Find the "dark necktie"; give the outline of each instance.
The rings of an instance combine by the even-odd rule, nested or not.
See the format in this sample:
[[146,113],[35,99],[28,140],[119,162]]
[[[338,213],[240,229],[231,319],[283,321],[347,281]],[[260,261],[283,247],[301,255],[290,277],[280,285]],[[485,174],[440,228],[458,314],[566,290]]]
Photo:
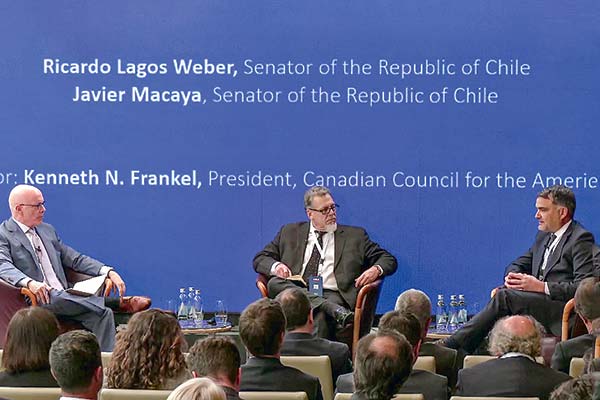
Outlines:
[[556,238],[556,236],[553,232],[548,239],[548,240],[544,247],[545,249],[541,263],[538,279],[543,281],[543,278],[544,272],[547,266],[547,263],[552,253],[551,248],[551,246]]
[[[316,244],[313,247],[312,252],[302,277],[304,281],[308,284],[308,281],[311,276],[316,276],[318,273],[318,267],[321,260],[321,255],[318,248]],[[318,231],[314,231],[317,236],[317,240],[319,244],[323,250],[323,235],[327,232]]]

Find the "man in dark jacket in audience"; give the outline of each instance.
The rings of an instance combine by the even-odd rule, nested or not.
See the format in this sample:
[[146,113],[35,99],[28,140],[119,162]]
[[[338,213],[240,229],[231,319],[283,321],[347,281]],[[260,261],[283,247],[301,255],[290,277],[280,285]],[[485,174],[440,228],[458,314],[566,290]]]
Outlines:
[[424,292],[414,289],[410,289],[400,294],[397,299],[395,309],[405,315],[411,313],[418,319],[421,324],[422,330],[421,336],[422,340],[418,356],[433,356],[435,360],[436,373],[445,376],[448,380],[448,386],[453,389],[456,385],[457,369],[457,351],[433,342],[424,342],[425,338],[428,332],[431,320],[432,310],[431,302],[429,298]]
[[510,316],[502,319],[497,322],[491,332],[489,349],[490,353],[499,357],[459,371],[456,395],[465,396],[529,397],[537,397],[541,400],[546,400],[555,387],[572,378],[566,374],[554,370],[536,362],[535,357],[539,356],[541,351],[541,325],[530,316]]
[[84,400],[96,400],[103,383],[103,371],[100,348],[96,336],[89,332],[81,330],[74,330],[60,336],[53,342],[49,354],[49,361],[52,372],[61,389],[61,399],[68,400],[80,399]]
[[394,331],[380,330],[376,333],[371,333],[360,340],[357,347],[354,380],[356,384],[356,390],[350,399],[355,400],[389,400],[396,394],[410,374],[412,367],[412,348],[404,336]]
[[[425,400],[447,400],[449,394],[446,377],[428,371],[412,369],[408,378],[397,393],[406,394],[415,394],[420,393],[424,395]],[[412,357],[411,366],[417,359],[422,338],[421,334],[422,332],[420,323],[414,315],[410,314],[405,315],[398,311],[393,311],[385,314],[381,319],[379,326],[380,330],[394,331],[404,335],[412,347]],[[342,393],[345,392],[351,392],[355,389],[352,374],[346,374],[339,377],[337,381],[337,391]]]
[[226,395],[228,400],[239,400],[240,376],[241,371],[240,369],[241,361],[239,352],[234,342],[228,338],[224,337],[211,337],[197,341],[190,350],[187,362],[194,377],[208,377],[218,384],[222,388]]
[[597,277],[591,277],[583,280],[578,287],[575,296],[575,310],[583,321],[588,331],[588,334],[579,336],[557,344],[552,359],[552,368],[567,373],[569,372],[571,358],[576,357],[582,357],[586,351],[593,348],[595,341],[595,337],[591,334],[592,330],[592,321],[597,318],[600,318],[600,284]]
[[323,338],[317,337],[314,332],[313,312],[310,301],[305,291],[298,288],[290,288],[279,294],[276,299],[281,305],[286,318],[286,330],[287,330],[281,350],[281,355],[300,356],[313,356],[326,355],[330,358],[332,370],[332,382],[335,382],[338,376],[352,371],[351,356],[348,345]]
[[241,377],[240,391],[303,391],[307,393],[309,400],[322,400],[322,393],[318,378],[304,373],[297,369],[283,365],[280,361],[280,352],[285,332],[286,320],[280,305],[274,300],[263,298],[251,304],[242,312],[239,322],[240,336],[244,344],[252,356],[242,368]]

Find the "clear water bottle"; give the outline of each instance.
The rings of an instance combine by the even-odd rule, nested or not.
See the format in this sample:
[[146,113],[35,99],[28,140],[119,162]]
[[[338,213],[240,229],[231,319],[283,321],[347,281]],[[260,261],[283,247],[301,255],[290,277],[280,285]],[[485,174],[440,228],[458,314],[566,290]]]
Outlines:
[[180,300],[178,308],[177,315],[178,320],[183,321],[187,321],[188,317],[188,297],[186,293],[186,289],[184,288],[180,288],[179,300]]
[[447,332],[448,315],[447,314],[443,294],[438,294],[437,298],[436,321],[436,330],[439,332]]
[[455,332],[458,328],[458,303],[456,295],[450,295],[450,301],[448,313],[448,332]]
[[201,296],[200,291],[198,288],[195,292],[195,293],[193,301],[193,305],[195,310],[195,315],[194,313],[193,319],[195,327],[199,328],[202,326],[202,322],[204,318],[203,309],[203,304]]
[[188,299],[187,306],[188,304],[187,310],[188,320],[190,321],[194,321],[195,319],[196,311],[194,301],[195,291],[193,287],[189,287],[188,292]]
[[459,328],[463,326],[467,321],[468,317],[467,308],[464,294],[459,294],[458,307],[458,324]]

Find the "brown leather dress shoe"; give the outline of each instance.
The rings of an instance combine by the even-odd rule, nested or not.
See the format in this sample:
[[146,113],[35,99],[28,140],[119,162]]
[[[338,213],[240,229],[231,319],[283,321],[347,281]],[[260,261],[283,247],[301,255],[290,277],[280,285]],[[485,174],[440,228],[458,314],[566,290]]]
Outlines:
[[148,309],[151,305],[151,300],[149,297],[141,296],[126,296],[120,298],[119,311],[123,313],[134,313]]

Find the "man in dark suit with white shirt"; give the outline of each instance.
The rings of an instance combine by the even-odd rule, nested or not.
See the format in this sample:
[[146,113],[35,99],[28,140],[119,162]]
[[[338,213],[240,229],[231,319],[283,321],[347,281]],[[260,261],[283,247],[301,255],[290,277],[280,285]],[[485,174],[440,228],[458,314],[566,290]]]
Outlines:
[[306,284],[312,276],[321,277],[323,292],[321,296],[309,292],[309,297],[315,313],[315,320],[319,336],[334,339],[337,332],[341,330],[353,320],[353,314],[359,289],[363,286],[376,281],[379,277],[393,274],[398,266],[395,257],[372,241],[363,228],[337,224],[337,205],[328,189],[321,186],[314,186],[307,190],[304,196],[304,205],[309,222],[294,223],[283,226],[273,241],[268,244],[254,257],[253,266],[256,271],[270,278],[268,284],[268,296],[273,298],[285,289],[296,286],[306,287],[306,285],[287,279],[293,276],[301,276]]
[[580,284],[575,294],[575,311],[581,318],[589,333],[564,341],[560,342],[556,345],[551,364],[553,368],[566,373],[569,373],[570,362],[573,357],[583,357],[586,352],[594,347],[595,337],[592,333],[592,321],[597,318],[600,318],[600,284],[597,277],[591,277],[583,280]]
[[348,345],[323,338],[316,337],[314,333],[313,312],[306,292],[299,288],[289,288],[278,295],[276,299],[281,305],[286,318],[286,333],[281,350],[281,355],[300,356],[309,356],[328,355],[331,362],[333,383],[335,382],[338,376],[352,371],[351,354]]
[[562,185],[555,185],[540,192],[537,197],[535,217],[538,221],[538,232],[534,244],[525,254],[514,261],[506,268],[504,287],[498,290],[487,306],[462,328],[443,342],[446,346],[457,349],[461,348],[470,353],[478,347],[498,319],[504,316],[521,314],[533,316],[550,332],[559,337],[561,330],[562,313],[565,303],[573,297],[579,282],[585,278],[593,275],[593,254],[594,236],[573,219],[576,206],[575,196],[572,190]]

